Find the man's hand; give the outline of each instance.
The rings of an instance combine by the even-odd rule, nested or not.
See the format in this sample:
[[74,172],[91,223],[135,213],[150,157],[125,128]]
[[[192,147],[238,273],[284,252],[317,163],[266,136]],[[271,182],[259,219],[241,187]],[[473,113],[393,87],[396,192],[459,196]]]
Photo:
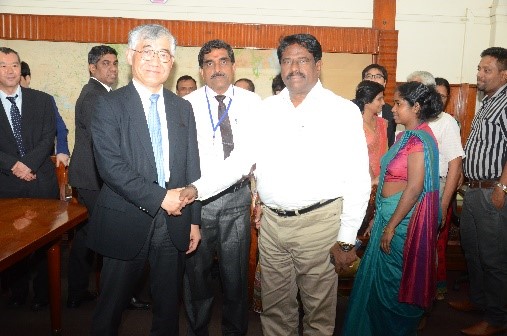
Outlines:
[[15,176],[23,180],[27,181],[31,181],[36,179],[36,175],[32,173],[30,168],[23,163],[19,161],[17,161],[13,167],[12,166],[11,170]]
[[176,189],[167,190],[166,196],[164,198],[162,202],[161,206],[169,215],[173,215],[176,216],[181,215],[181,209],[187,204],[180,200],[180,191],[184,188],[174,188]]
[[358,259],[355,248],[348,252],[343,251],[338,242],[331,247],[330,252],[332,258],[334,258],[335,272],[338,273],[343,270],[344,272],[348,268],[353,266],[353,262]]
[[498,210],[502,209],[505,203],[506,194],[505,193],[501,188],[497,187],[496,186],[493,190],[491,198],[494,207],[498,209]]
[[180,193],[179,199],[185,203],[185,205],[193,202],[197,197],[197,189],[193,186],[185,186]]
[[59,167],[60,164],[64,164],[62,165],[67,166],[69,165],[69,159],[70,159],[69,155],[62,153],[58,153],[56,156],[56,167]]
[[200,229],[199,225],[193,224],[191,224],[190,237],[189,249],[187,250],[186,254],[189,254],[195,251],[201,239],[201,236]]

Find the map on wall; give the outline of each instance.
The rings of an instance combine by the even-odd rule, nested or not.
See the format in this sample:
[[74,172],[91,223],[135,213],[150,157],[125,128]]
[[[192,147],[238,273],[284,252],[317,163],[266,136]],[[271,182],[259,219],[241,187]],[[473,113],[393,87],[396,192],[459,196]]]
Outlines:
[[[27,62],[31,69],[32,76],[31,87],[48,93],[54,96],[60,112],[69,130],[69,147],[72,152],[74,145],[74,113],[75,103],[83,87],[89,80],[87,57],[89,50],[98,43],[53,42],[41,41],[9,40],[0,40],[0,45],[14,49],[19,53],[21,60]],[[355,87],[360,80],[362,68],[371,63],[371,55],[349,54],[336,54],[324,53],[321,79],[325,87],[346,98],[353,99]],[[271,95],[271,81],[280,71],[276,50],[272,49],[234,49],[236,64],[235,78],[250,78],[254,83],[258,94],[263,98]],[[183,75],[189,75],[196,79],[199,87],[203,85],[200,77],[197,57],[200,47],[178,47],[176,51],[175,63],[165,87],[174,91],[177,78]],[[117,87],[125,86],[131,79],[131,72],[125,56],[127,48],[127,44],[111,44],[118,53],[119,67],[119,77]]]

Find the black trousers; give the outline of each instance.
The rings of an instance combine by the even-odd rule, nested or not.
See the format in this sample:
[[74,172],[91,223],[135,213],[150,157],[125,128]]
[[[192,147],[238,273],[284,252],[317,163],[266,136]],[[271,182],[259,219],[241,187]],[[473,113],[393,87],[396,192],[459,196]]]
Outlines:
[[[69,300],[80,300],[84,294],[88,290],[89,282],[89,276],[91,271],[95,253],[88,248],[86,244],[88,232],[88,220],[76,229],[69,254],[68,275],[68,292]],[[90,217],[92,213],[97,199],[100,192],[100,190],[91,190],[78,188],[78,201],[87,208]]]
[[152,227],[140,252],[134,259],[125,261],[104,256],[101,277],[101,291],[93,317],[91,335],[100,336],[117,336],[122,314],[129,302],[132,293],[144,271],[147,260],[150,265],[150,283],[153,300],[153,317],[150,335],[155,336],[178,336],[179,330],[179,299],[182,280],[185,253],[176,249],[167,230],[167,225],[164,219],[160,214],[153,222]]
[[218,254],[220,275],[223,293],[222,320],[222,331],[224,335],[245,335],[248,327],[248,300],[247,289],[248,281],[247,277],[250,240],[250,206],[251,200],[250,189],[245,186],[237,191],[224,195],[202,206],[201,242],[195,253],[186,258],[186,266],[184,284],[184,301],[189,323],[188,335],[209,335],[208,326],[211,316],[214,296],[211,276],[214,254]]

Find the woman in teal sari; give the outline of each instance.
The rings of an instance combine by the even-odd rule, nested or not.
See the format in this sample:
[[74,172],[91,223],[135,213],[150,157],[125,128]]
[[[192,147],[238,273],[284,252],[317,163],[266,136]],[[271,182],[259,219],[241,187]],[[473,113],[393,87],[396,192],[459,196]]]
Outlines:
[[350,297],[342,335],[358,335],[362,336],[375,335],[415,335],[419,321],[425,309],[429,307],[434,298],[436,287],[436,247],[439,211],[439,190],[438,153],[437,145],[431,130],[425,121],[437,116],[442,109],[441,99],[435,90],[419,83],[409,82],[398,87],[395,93],[393,112],[395,121],[405,126],[406,130],[399,135],[396,142],[381,160],[381,173],[376,198],[376,212],[370,239],[355,279],[354,286]]

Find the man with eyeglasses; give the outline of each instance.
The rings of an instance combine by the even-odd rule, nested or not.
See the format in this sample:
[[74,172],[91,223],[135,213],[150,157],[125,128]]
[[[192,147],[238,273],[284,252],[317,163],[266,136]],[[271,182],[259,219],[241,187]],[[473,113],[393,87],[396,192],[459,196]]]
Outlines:
[[[208,326],[211,316],[214,297],[211,272],[215,255],[217,254],[223,295],[222,316],[222,331],[224,335],[246,335],[248,323],[247,275],[250,243],[250,212],[251,196],[248,177],[241,177],[227,186],[220,193],[202,202],[201,244],[196,252],[187,257],[184,286],[184,300],[188,318],[188,335],[208,335]],[[230,174],[228,170],[222,170],[221,165],[228,157],[232,158],[245,150],[245,146],[262,130],[253,128],[253,119],[259,112],[260,97],[254,93],[233,85],[235,66],[234,53],[230,45],[221,40],[211,40],[203,45],[198,55],[199,71],[206,85],[184,97],[192,104],[196,121],[202,174],[210,176],[213,183],[219,178]]]
[[96,163],[100,177],[104,181],[91,218],[88,236],[89,247],[103,255],[103,267],[101,273],[101,291],[93,317],[91,334],[96,336],[117,335],[123,311],[129,303],[132,291],[143,273],[147,261],[150,266],[150,281],[153,300],[153,317],[150,335],[178,335],[179,303],[185,253],[192,253],[199,243],[200,205],[198,202],[181,209],[187,204],[179,200],[179,189],[200,177],[199,157],[194,117],[189,103],[163,87],[173,66],[176,46],[175,38],[164,26],[153,24],[137,26],[129,32],[127,60],[131,67],[133,78],[129,84],[108,94],[99,96],[92,118],[91,129]]
[[[386,69],[382,65],[376,64],[371,64],[362,70],[362,76],[363,80],[368,80],[376,82],[384,86],[385,87],[387,83],[388,78],[388,74]],[[380,116],[385,119],[388,123],[387,132],[388,142],[388,146],[391,147],[395,140],[396,124],[394,120],[392,110],[392,106],[386,102],[383,106]]]

